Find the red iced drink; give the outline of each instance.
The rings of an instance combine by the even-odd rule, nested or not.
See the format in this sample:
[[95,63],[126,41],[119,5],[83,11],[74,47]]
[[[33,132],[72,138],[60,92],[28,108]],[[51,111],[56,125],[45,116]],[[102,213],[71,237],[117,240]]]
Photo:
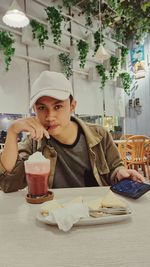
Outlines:
[[28,191],[29,195],[34,196],[42,196],[47,194],[48,190],[48,179],[49,173],[37,174],[26,173],[26,177],[28,185]]
[[50,161],[47,159],[44,160],[46,161],[37,162],[33,162],[25,161],[25,168],[26,176],[28,187],[28,192],[31,197],[38,197],[42,196],[47,195],[48,191],[48,179],[50,171]]

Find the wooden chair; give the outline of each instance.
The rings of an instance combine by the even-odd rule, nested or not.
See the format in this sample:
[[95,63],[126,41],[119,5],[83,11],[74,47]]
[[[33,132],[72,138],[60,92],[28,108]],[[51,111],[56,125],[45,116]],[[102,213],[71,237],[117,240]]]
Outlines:
[[126,158],[126,142],[123,141],[123,142],[118,143],[117,147],[121,157],[124,163],[125,167],[127,167]]
[[150,149],[150,138],[146,136],[139,135],[135,135],[128,138],[125,143],[125,148],[126,166],[129,168],[133,168],[137,170],[137,172],[140,167],[142,169],[144,176],[149,178],[149,157],[148,157]]
[[124,140],[128,139],[128,138],[133,136],[133,134],[123,134],[120,138],[120,140]]

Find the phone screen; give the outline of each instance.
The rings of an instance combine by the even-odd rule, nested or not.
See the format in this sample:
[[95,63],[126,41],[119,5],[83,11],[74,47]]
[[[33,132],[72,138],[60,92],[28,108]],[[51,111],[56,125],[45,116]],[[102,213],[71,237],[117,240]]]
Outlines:
[[150,190],[150,184],[141,183],[136,181],[134,181],[128,178],[126,178],[111,186],[110,189],[114,192],[125,196],[130,197],[135,199],[138,198],[148,191]]

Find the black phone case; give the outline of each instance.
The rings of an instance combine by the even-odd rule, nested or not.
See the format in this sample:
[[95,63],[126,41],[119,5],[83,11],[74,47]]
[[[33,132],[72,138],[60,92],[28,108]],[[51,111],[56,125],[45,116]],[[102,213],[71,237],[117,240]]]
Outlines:
[[139,198],[140,197],[148,191],[150,190],[150,184],[148,184],[137,182],[127,178],[126,178],[111,186],[110,188],[112,191],[121,195],[135,199]]

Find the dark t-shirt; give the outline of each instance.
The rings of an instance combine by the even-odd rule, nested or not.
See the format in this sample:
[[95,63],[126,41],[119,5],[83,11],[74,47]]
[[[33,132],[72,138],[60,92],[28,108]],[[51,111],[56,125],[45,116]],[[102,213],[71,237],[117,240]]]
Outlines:
[[53,188],[79,187],[98,186],[98,184],[93,174],[89,157],[88,152],[88,148],[87,146],[85,137],[83,132],[81,128],[78,125],[78,132],[77,137],[75,141],[72,145],[63,144],[58,141],[52,137],[48,140],[48,144],[54,147],[57,153],[57,160],[54,178],[53,183]]

